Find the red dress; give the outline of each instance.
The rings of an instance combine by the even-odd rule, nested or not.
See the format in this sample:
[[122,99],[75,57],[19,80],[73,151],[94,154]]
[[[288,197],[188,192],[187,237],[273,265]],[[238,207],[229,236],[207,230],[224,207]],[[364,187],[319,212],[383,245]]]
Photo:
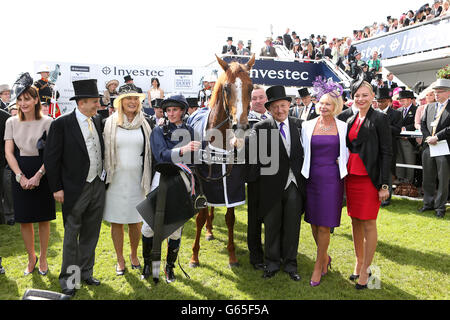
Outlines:
[[[369,176],[362,160],[358,153],[350,153],[350,154],[347,166],[348,171],[348,175],[345,180],[347,203],[347,211],[349,216],[355,218],[362,220],[372,220],[376,219],[378,214],[381,203],[378,195],[378,191],[373,184]],[[361,125],[363,121],[358,118],[354,123],[348,134],[349,140],[352,141],[356,139]]]

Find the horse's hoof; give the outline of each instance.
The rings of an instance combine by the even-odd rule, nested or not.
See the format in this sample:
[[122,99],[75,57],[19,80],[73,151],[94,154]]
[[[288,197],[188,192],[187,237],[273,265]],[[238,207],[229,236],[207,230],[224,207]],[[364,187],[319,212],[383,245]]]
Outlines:
[[200,263],[199,265],[199,262],[190,262],[189,267],[191,268],[195,268],[199,267]]
[[236,267],[240,267],[240,263],[238,262],[234,262],[236,263],[229,263],[229,267],[232,268]]
[[206,238],[207,241],[210,241],[215,240],[214,235],[210,234],[212,235],[207,235]]

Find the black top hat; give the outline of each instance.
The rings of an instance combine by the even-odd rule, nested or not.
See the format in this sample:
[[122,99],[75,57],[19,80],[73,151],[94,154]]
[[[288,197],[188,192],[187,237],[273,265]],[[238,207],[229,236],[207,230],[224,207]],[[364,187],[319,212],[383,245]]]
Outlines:
[[309,90],[306,88],[302,88],[298,90],[299,94],[301,98],[305,97],[310,96]]
[[388,88],[378,88],[376,94],[375,99],[379,100],[386,99],[392,99],[391,94],[391,90]]
[[129,75],[128,75],[124,77],[124,81],[126,82],[131,80],[135,80]]
[[285,89],[283,86],[272,86],[266,90],[266,93],[268,100],[265,104],[265,108],[269,108],[270,104],[273,102],[280,100],[286,100],[290,102],[292,101],[291,97],[286,96]]
[[72,81],[73,84],[75,95],[68,100],[76,100],[86,98],[100,98],[101,96],[98,91],[97,83],[97,79],[86,79],[88,80],[84,80]]
[[186,98],[187,102],[189,107],[199,107],[198,102],[198,98],[194,98],[190,97],[192,98]]
[[163,99],[157,98],[153,100],[152,99],[152,104],[153,108],[162,108],[162,105]]
[[228,41],[233,41],[233,38],[232,37],[228,37],[227,40]]
[[13,89],[16,98],[17,98],[26,90],[33,85],[33,80],[29,73],[27,72],[26,72],[21,74],[14,84]]
[[400,91],[399,95],[399,99],[410,98],[410,99],[414,99],[415,97],[413,92],[408,90],[404,90]]

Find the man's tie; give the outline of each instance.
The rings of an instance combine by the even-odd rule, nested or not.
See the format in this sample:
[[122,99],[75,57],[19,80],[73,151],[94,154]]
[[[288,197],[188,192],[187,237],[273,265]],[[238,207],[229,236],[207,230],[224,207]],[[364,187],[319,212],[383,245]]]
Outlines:
[[403,112],[403,118],[405,118],[407,114],[408,110],[406,107]]
[[91,133],[91,134],[95,133],[93,131],[92,119],[91,118],[87,118],[88,126],[89,130]]
[[267,116],[264,114],[262,114],[261,119],[263,120],[267,119]]
[[285,124],[282,122],[280,124],[279,130],[280,128],[280,132],[285,139],[286,139],[286,135],[284,130],[283,128]]

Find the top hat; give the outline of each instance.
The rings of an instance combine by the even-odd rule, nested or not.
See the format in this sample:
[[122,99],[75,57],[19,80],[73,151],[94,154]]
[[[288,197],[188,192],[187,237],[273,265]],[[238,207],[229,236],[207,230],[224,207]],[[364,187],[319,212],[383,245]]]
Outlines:
[[82,80],[74,81],[72,82],[75,94],[76,95],[72,97],[68,100],[76,100],[86,98],[99,98],[101,97],[98,91],[97,84],[97,80],[95,79],[85,79],[87,80]]
[[399,95],[399,99],[403,99],[407,98],[414,99],[415,97],[413,92],[408,90],[404,90],[400,91]]
[[298,90],[299,94],[301,98],[305,97],[310,96],[310,94],[308,88],[302,88]]
[[162,101],[161,106],[164,110],[168,107],[173,106],[182,107],[180,108],[187,109],[188,107],[188,103],[185,97],[181,94],[175,94]]
[[162,103],[163,99],[157,98],[153,100],[152,101],[152,107],[155,108],[162,108]]
[[5,91],[10,91],[10,88],[8,84],[4,84],[0,85],[0,93],[4,92]]
[[137,91],[137,87],[133,84],[126,84],[120,87],[118,92],[119,96],[115,98],[113,104],[115,109],[118,109],[120,103],[123,98],[128,97],[134,96],[139,98],[141,102],[146,99],[146,95]]
[[391,99],[391,90],[388,88],[378,88],[378,89],[376,93],[375,99],[378,100],[387,99]]
[[269,108],[271,103],[277,101],[282,100],[286,100],[290,102],[292,101],[291,97],[288,97],[285,92],[285,88],[282,86],[272,86],[266,90],[266,93],[268,100],[265,104],[265,108]]
[[233,41],[233,38],[232,37],[228,37],[227,40],[228,41]]
[[199,107],[198,102],[198,98],[194,98],[190,97],[192,98],[186,98],[187,102],[189,107]]
[[129,81],[134,80],[130,75],[128,75],[124,77],[124,82],[125,82]]
[[439,80],[438,78],[432,87],[434,89],[445,89],[449,90],[450,88],[450,79],[446,79],[440,78]]

